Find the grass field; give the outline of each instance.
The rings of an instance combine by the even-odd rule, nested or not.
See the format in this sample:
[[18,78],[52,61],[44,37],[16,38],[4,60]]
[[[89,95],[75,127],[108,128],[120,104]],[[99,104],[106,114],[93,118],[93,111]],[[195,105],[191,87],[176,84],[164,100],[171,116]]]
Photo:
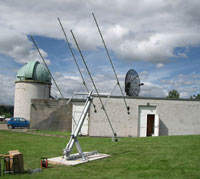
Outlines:
[[[98,152],[113,155],[110,157],[105,159],[93,161],[88,163],[71,167],[65,166],[52,166],[52,168],[44,169],[41,173],[16,175],[7,175],[2,178],[46,178],[51,179],[63,178],[67,179],[80,178],[80,179],[87,178],[109,178],[107,179],[116,178],[124,179],[131,178],[147,178],[160,179],[164,178],[171,179],[175,178],[182,179],[187,179],[200,178],[200,136],[174,136],[172,137],[158,137],[136,138],[121,138],[118,143],[112,142],[110,138],[102,138],[80,137],[79,140],[84,151],[90,151],[97,150]],[[30,134],[6,131],[0,131],[0,154],[6,154],[10,150],[18,149],[24,156],[25,170],[39,168],[40,166],[40,157],[42,156],[51,157],[62,156],[62,150],[67,143],[69,138],[64,138],[34,135]],[[55,133],[59,136],[59,131]],[[45,132],[50,134],[52,132]]]

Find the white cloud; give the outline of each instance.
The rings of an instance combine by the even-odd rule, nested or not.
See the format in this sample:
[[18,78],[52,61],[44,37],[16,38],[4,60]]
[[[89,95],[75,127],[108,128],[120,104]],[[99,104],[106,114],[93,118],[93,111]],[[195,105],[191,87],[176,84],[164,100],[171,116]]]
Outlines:
[[[36,50],[33,50],[33,47],[31,42],[30,42],[25,34],[21,34],[14,31],[15,30],[6,29],[6,31],[4,28],[0,29],[0,32],[2,36],[0,38],[0,53],[11,57],[17,62],[22,64],[32,60],[42,61],[41,58]],[[44,50],[40,49],[41,53],[42,54],[44,58],[48,56],[46,52]],[[46,59],[46,61],[49,65],[50,64],[50,60],[48,59]]]
[[[74,74],[62,74],[58,72],[55,74],[54,74],[56,81],[64,96],[65,97],[71,97],[74,92],[78,89],[79,89],[82,84],[82,82],[81,77]],[[116,80],[112,77],[114,76],[107,75],[97,74],[93,76],[93,79],[97,88],[99,93],[110,93],[114,87],[116,83]],[[93,91],[96,92],[94,88],[92,83],[88,77],[86,80],[85,76],[84,76],[88,89]],[[117,87],[112,95],[120,95],[119,90]],[[53,92],[55,92],[60,96],[58,91],[55,86],[54,84],[53,87]],[[86,92],[86,90],[84,86],[83,86],[79,92]],[[122,88],[124,89],[124,85],[121,83],[122,84]],[[122,79],[121,82],[123,82]]]
[[158,63],[156,66],[156,68],[160,68],[164,67],[164,64],[162,63]]
[[[71,96],[74,92],[76,90],[81,86],[82,82],[80,77],[75,75],[69,74],[71,75],[67,74],[56,73],[55,76],[57,82],[59,87],[62,89],[62,92],[65,97],[71,97]],[[109,94],[114,88],[116,84],[116,80],[112,74],[101,75],[103,74],[97,74],[93,76],[93,79],[97,88],[99,92],[100,93],[104,93]],[[138,96],[153,97],[166,97],[168,91],[163,87],[154,83],[146,81],[149,79],[146,80],[141,82],[144,82],[144,86],[141,86],[140,95]],[[125,93],[124,78],[124,74],[119,74],[118,76],[124,95],[126,95]],[[90,80],[91,79],[86,79],[89,90],[93,90],[95,92],[94,88]],[[121,93],[118,86],[117,85],[112,95],[116,95],[121,96]],[[57,91],[58,96],[60,96],[58,90],[53,85],[53,92]],[[83,92],[86,92],[85,88],[84,87],[79,91]],[[141,73],[145,76],[146,75],[151,76],[146,72]]]
[[[133,60],[142,60],[151,61],[155,63],[159,63],[166,62],[169,57],[180,56],[186,56],[185,53],[174,54],[174,49],[178,47],[193,46],[200,44],[199,30],[200,24],[198,18],[200,15],[199,13],[200,1],[194,1],[190,2],[186,0],[165,1],[161,0],[127,1],[129,0],[119,1],[109,1],[104,0],[98,1],[86,0],[88,1],[79,0],[67,1],[59,0],[27,1],[23,0],[19,1],[13,1],[10,0],[1,2],[0,8],[1,12],[0,23],[4,28],[0,31],[7,31],[12,29],[12,33],[14,32],[15,39],[17,35],[22,36],[20,42],[16,44],[12,44],[12,50],[6,54],[23,54],[23,50],[30,47],[31,43],[26,40],[26,34],[32,34],[57,38],[64,38],[57,20],[59,15],[69,36],[71,36],[68,30],[72,29],[78,38],[81,48],[86,49],[93,49],[98,46],[103,46],[91,15],[91,11],[95,13],[108,46],[112,50],[123,58]],[[0,40],[6,42],[1,35]]]
[[[167,96],[169,91],[173,89],[177,90],[180,94],[181,99],[182,98],[188,98],[193,95],[196,94],[200,93],[200,87],[199,89],[200,83],[200,74],[195,72],[188,74],[182,74],[174,75],[174,72],[169,70],[166,71],[162,70],[163,71],[150,72],[144,71],[139,74],[141,80],[144,84],[144,86],[141,86],[141,91],[140,96],[162,97],[163,97]],[[172,78],[170,77],[173,76]]]
[[15,81],[15,77],[11,77],[6,75],[0,74],[0,87],[1,85],[0,92],[0,104],[9,104],[13,105],[14,103],[14,88],[15,84],[14,81]]
[[168,89],[168,91],[172,89],[173,89],[177,90],[180,94],[180,97],[183,98],[188,98],[193,95],[199,93],[200,93],[200,87],[199,89],[200,83],[200,74],[194,73],[190,73],[192,74],[181,74],[174,76],[174,78],[166,80],[163,80],[161,81],[163,88]]
[[[25,63],[28,59],[28,61],[31,60],[40,61],[38,62],[43,63],[43,61],[40,56],[38,52],[38,51],[31,49],[30,48],[29,53],[27,57],[27,59],[24,59]],[[39,49],[40,52],[45,61],[46,64],[48,65],[52,64],[51,63],[50,59],[46,58],[48,57],[48,55],[43,49]]]
[[146,82],[145,81],[144,86],[141,87],[140,97],[141,96],[150,97],[166,97],[167,93],[167,92],[163,87],[152,83]]

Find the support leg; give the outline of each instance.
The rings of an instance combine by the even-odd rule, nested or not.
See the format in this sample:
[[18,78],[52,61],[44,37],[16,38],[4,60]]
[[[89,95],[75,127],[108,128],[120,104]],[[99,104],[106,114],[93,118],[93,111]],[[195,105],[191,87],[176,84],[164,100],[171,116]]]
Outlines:
[[77,149],[79,153],[82,157],[83,160],[86,160],[86,158],[83,152],[82,151],[82,150],[79,143],[77,139],[75,139],[75,144]]

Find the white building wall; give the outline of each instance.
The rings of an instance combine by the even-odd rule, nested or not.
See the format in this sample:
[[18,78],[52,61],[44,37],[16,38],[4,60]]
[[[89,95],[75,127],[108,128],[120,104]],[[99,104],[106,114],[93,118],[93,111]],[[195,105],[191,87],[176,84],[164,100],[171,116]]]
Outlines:
[[162,102],[159,106],[158,104],[158,109],[160,116],[160,135],[185,135],[196,134],[200,134],[200,101],[165,101],[167,102],[162,101]]
[[[150,98],[137,98],[127,97],[127,103],[130,107],[130,115],[128,115],[122,98],[120,97],[111,97],[106,105],[106,109],[114,129],[118,136],[126,137],[129,136],[139,136],[140,121],[140,117],[139,106],[156,106],[156,112],[159,117],[159,135],[183,135],[200,134],[200,101],[190,100],[174,100]],[[109,125],[104,113],[101,109],[101,105],[98,98],[94,96],[94,103],[97,108],[98,113],[94,113],[92,109],[90,110],[89,129],[89,136],[113,136]],[[102,97],[103,101],[107,98]]]
[[30,120],[30,111],[31,99],[48,99],[49,97],[50,89],[50,85],[41,83],[29,82],[16,82],[15,85],[15,92],[14,111],[14,117],[23,117],[28,120]]
[[[128,116],[127,111],[125,105],[123,102],[123,99],[115,98],[110,98],[105,107],[111,122],[114,130],[117,134],[117,136],[122,137],[132,136],[136,136],[139,134],[137,133],[138,123],[137,119],[138,117],[138,108],[134,107],[131,106],[130,114]],[[96,106],[97,112],[98,113],[94,113],[94,109],[90,108],[89,129],[89,136],[113,136],[113,135],[112,131],[105,114],[103,110],[101,109],[101,105],[98,98],[94,97],[93,101]],[[106,99],[106,97],[102,97],[103,103]]]

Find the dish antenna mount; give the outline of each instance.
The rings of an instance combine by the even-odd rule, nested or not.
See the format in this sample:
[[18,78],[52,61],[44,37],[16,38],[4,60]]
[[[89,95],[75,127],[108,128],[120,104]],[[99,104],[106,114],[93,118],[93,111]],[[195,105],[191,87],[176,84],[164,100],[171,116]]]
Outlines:
[[144,85],[144,83],[140,83],[140,79],[138,74],[134,69],[130,69],[127,73],[126,75],[125,82],[125,91],[127,96],[139,96],[140,90],[140,86]]

